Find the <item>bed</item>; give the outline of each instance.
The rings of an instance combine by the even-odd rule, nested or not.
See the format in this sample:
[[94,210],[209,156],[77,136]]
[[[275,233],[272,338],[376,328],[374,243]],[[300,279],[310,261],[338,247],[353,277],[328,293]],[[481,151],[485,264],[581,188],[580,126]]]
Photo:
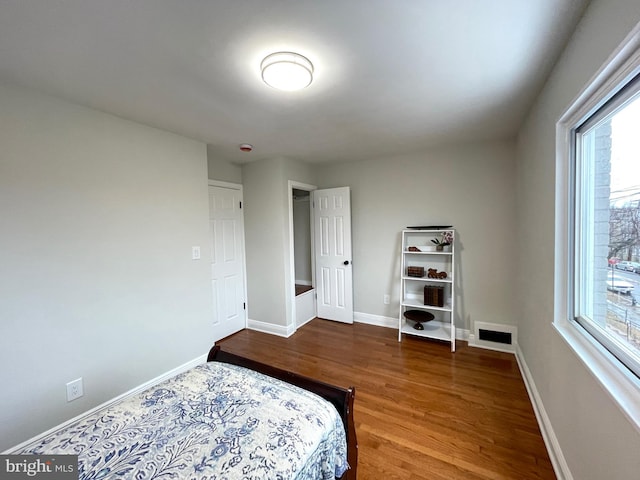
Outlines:
[[98,411],[23,447],[15,453],[49,455],[63,454],[78,455],[79,479],[96,479],[103,478],[232,480],[237,479],[330,479],[355,480],[357,469],[357,444],[353,416],[354,388],[343,389],[221,350],[215,345],[208,354],[207,362],[139,393]]

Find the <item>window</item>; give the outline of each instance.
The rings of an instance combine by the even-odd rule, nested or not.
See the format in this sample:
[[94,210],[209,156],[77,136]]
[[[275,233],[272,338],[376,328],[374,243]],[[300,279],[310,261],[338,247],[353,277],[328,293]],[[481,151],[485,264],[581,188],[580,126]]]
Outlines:
[[573,310],[571,316],[627,368],[640,378],[640,75],[616,87],[605,102],[571,129],[572,179],[571,232],[573,239],[572,278]]
[[[554,320],[553,327],[585,367],[597,380],[636,428],[640,429],[640,388],[639,353],[635,327],[630,321],[635,319],[640,299],[640,274],[634,273],[638,247],[633,245],[633,206],[637,206],[640,177],[637,168],[640,163],[640,120],[636,116],[640,101],[640,23],[629,34],[556,122],[556,173]],[[620,278],[630,282],[632,290],[621,283]],[[629,150],[634,151],[634,157],[622,154]],[[630,134],[625,127],[636,128]],[[628,334],[624,327],[635,329]]]

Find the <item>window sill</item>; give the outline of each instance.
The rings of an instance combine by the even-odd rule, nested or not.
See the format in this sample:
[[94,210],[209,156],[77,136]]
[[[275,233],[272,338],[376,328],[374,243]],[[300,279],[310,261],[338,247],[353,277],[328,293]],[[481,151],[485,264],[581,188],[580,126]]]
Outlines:
[[556,330],[618,406],[636,429],[640,433],[640,380],[617,360],[614,356],[579,326],[567,321],[560,321],[553,324]]

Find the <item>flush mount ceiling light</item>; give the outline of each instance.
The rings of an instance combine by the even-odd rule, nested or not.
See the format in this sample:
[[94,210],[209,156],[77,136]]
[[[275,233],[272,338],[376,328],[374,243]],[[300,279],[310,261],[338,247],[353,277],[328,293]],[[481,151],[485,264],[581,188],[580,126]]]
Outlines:
[[306,57],[292,52],[276,52],[265,57],[261,63],[262,79],[268,85],[277,89],[288,91],[300,90],[310,85],[313,79],[313,65]]

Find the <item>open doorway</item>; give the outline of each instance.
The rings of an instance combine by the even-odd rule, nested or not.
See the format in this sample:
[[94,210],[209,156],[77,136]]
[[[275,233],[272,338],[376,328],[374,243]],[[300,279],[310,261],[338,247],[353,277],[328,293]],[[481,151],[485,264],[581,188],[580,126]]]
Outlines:
[[293,251],[292,256],[292,270],[294,282],[293,312],[295,320],[295,329],[299,328],[316,316],[317,309],[314,285],[313,244],[311,206],[311,191],[315,190],[315,186],[294,182],[290,182],[289,186],[291,199],[290,203],[291,207],[290,216]]
[[306,293],[313,288],[311,264],[312,266],[311,235],[310,196],[310,191],[300,190],[294,188],[292,193],[293,207],[294,239],[294,263],[296,296]]

